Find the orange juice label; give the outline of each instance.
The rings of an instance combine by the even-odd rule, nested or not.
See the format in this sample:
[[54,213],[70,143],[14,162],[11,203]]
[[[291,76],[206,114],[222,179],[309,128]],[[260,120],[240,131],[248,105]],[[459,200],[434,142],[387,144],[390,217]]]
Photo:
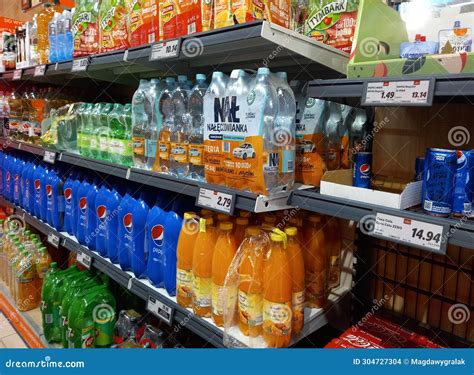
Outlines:
[[190,163],[196,166],[202,166],[204,163],[203,159],[204,151],[204,145],[202,144],[189,144],[188,154]]
[[296,120],[296,180],[305,184],[318,186],[326,168],[323,158],[324,150],[324,138],[322,128],[325,106],[324,101],[312,98],[303,99],[298,102],[299,115]]
[[293,321],[305,320],[304,319],[305,295],[305,291],[303,289],[302,291],[294,292],[292,294],[292,308],[293,318],[292,316]]
[[135,155],[139,155],[141,156],[145,155],[145,139],[141,137],[133,137],[132,140],[133,148],[133,152]]
[[176,285],[178,295],[184,298],[192,298],[193,294],[193,275],[192,270],[186,270],[178,268],[177,271],[177,287]]
[[235,17],[238,23],[243,23],[255,20],[264,18],[264,5],[263,1],[257,0],[239,0],[235,1],[232,1],[232,10],[231,21]]
[[172,159],[177,162],[186,163],[188,162],[188,145],[184,143],[177,143],[174,142],[170,143],[170,154]]
[[125,49],[129,47],[127,23],[128,14],[126,0],[112,0],[108,1],[102,1],[99,16],[100,38],[100,52],[106,52],[119,49]]
[[206,31],[211,30],[214,28],[214,0],[205,0],[201,2],[202,26],[202,31]]
[[[133,0],[130,2],[129,11],[130,14],[129,19],[129,30],[131,34],[132,38],[138,38],[138,42],[137,40],[136,43],[140,43],[140,39],[135,32],[138,29],[143,25],[142,9],[143,5],[143,0]],[[135,42],[134,44],[132,40],[132,45],[135,46]]]
[[263,305],[263,330],[269,334],[276,336],[287,336],[291,334],[291,327],[292,317],[291,302],[281,303],[277,303],[269,301],[264,298]]
[[166,141],[159,141],[158,146],[158,148],[159,158],[163,160],[169,160],[170,156],[170,142]]
[[132,47],[146,44],[153,43],[159,40],[159,13],[157,0],[131,0],[130,11],[130,43]]
[[179,0],[178,3],[178,8],[176,22],[176,37],[187,35],[202,31],[202,18],[201,1],[191,0]]
[[212,289],[212,278],[203,278],[198,276],[194,276],[193,283],[193,302],[195,306],[200,308],[211,307]]
[[214,315],[223,315],[224,313],[225,299],[225,289],[223,286],[213,283],[212,286],[212,311]]
[[266,20],[286,28],[290,28],[290,10],[291,4],[290,0],[265,0],[264,2],[265,16]]
[[254,193],[266,194],[266,187],[264,177],[264,172],[277,174],[279,170],[279,162],[280,158],[278,152],[269,154],[264,152],[263,141],[263,110],[265,106],[266,98],[253,90],[245,97],[234,96],[230,97],[217,97],[210,95],[204,96],[204,133],[205,153],[204,158],[206,178],[209,183],[224,184],[232,188],[239,188],[246,187]]
[[[229,7],[230,2],[227,0],[214,0],[214,24],[216,29],[232,25],[234,24],[232,16],[232,11]],[[239,2],[243,3],[242,0]]]
[[240,290],[239,289],[238,296],[239,318],[242,323],[251,327],[259,326],[263,324],[262,305],[262,298],[261,294],[247,293]]
[[160,25],[160,34],[164,40],[175,38],[177,36],[176,25],[177,21],[178,9],[178,5],[177,1],[168,0],[159,3]]

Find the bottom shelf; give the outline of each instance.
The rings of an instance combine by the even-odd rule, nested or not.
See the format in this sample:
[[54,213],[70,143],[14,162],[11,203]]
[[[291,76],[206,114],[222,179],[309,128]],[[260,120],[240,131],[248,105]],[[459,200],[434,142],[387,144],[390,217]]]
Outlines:
[[[137,279],[132,272],[122,270],[119,265],[114,264],[97,253],[78,243],[74,236],[64,232],[58,232],[52,227],[31,215],[21,208],[10,203],[0,198],[0,204],[15,208],[15,213],[24,219],[29,225],[50,238],[55,236],[59,238],[58,244],[69,250],[81,255],[85,254],[91,260],[87,262],[89,267],[93,267],[107,275],[132,293],[146,301],[154,299],[165,305],[170,315],[170,322],[176,321],[178,327],[185,327],[203,338],[216,347],[224,347],[224,329],[215,325],[212,319],[199,317],[193,313],[192,309],[185,308],[177,304],[176,297],[169,295],[165,289],[155,287],[147,279]],[[299,336],[293,339],[292,345],[331,322],[331,324],[344,326],[348,321],[347,315],[350,310],[350,298],[351,272],[342,273],[341,280],[341,286],[330,292],[328,306],[324,309],[305,309],[305,325]],[[236,341],[234,346],[245,347],[252,346],[265,347],[263,340],[250,343],[249,338],[242,334],[236,326],[230,331]],[[352,254],[343,257],[342,269],[351,269],[352,261]]]

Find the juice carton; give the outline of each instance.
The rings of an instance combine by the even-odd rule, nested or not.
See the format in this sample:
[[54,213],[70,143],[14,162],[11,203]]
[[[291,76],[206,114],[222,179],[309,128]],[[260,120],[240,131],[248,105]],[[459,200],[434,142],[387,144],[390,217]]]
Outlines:
[[173,0],[166,0],[159,3],[159,33],[163,40],[171,39],[177,37],[177,18],[179,11],[178,2]]
[[267,21],[271,22],[280,26],[288,28],[290,27],[290,20],[291,0],[264,0],[265,17]]
[[132,0],[129,9],[129,21],[130,43],[131,47],[134,47],[155,42],[160,40],[159,23],[159,9],[158,0]]
[[226,0],[214,0],[214,28],[220,28],[236,24],[248,22],[258,19],[264,19],[264,5],[263,1],[257,0],[234,0],[230,1]]
[[127,23],[128,15],[128,0],[103,0],[100,5],[99,14],[100,42],[100,52],[107,52],[115,50],[126,49],[130,46]]
[[190,0],[167,0],[160,3],[159,9],[160,17],[160,33],[163,40],[170,39],[202,31],[202,25],[201,2]]
[[74,46],[73,57],[75,58],[95,54],[99,52],[99,25],[98,21],[99,5],[99,1],[87,0],[79,4],[74,13],[72,24],[73,46]]
[[359,0],[324,0],[320,1],[310,0],[309,15],[305,24],[305,34],[316,40],[332,46],[345,52],[350,53],[355,30]]
[[214,0],[205,0],[201,2],[201,9],[202,27],[202,31],[208,31],[214,29]]

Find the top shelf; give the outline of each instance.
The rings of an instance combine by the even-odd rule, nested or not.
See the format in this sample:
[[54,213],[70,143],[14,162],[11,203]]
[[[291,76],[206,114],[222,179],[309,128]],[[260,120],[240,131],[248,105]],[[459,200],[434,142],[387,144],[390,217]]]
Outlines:
[[[64,83],[64,78],[74,79],[89,78],[126,84],[136,84],[137,78],[145,78],[160,75],[200,72],[205,67],[227,71],[237,67],[241,68],[256,69],[264,65],[270,67],[285,69],[301,76],[306,71],[318,76],[329,78],[340,78],[345,76],[349,56],[341,51],[311,39],[296,32],[265,21],[255,21],[210,31],[179,37],[180,48],[176,57],[150,61],[153,44],[125,50],[90,56],[89,64],[85,72],[71,72],[73,64],[72,60],[48,64],[43,75],[35,77],[35,67],[23,69],[21,79],[47,83]],[[14,79],[14,71],[7,71],[0,76],[9,82]]]

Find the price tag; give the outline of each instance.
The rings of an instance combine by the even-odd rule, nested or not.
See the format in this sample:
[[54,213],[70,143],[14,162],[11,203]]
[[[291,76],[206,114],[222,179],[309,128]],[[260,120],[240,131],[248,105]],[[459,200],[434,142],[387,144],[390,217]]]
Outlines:
[[43,158],[43,161],[52,164],[56,163],[55,162],[56,157],[56,153],[54,152],[45,150]]
[[20,69],[18,69],[14,71],[13,76],[13,80],[20,80],[22,76],[22,70]]
[[47,241],[56,248],[60,247],[59,246],[60,241],[60,237],[53,233],[49,233],[47,237]]
[[180,39],[176,39],[174,40],[165,41],[158,43],[154,44],[151,48],[151,52],[149,61],[160,60],[179,56]]
[[362,105],[367,105],[394,106],[398,105],[409,106],[431,106],[433,101],[434,79],[427,79],[425,80],[397,80],[370,82],[366,82],[364,86]]
[[73,62],[71,72],[81,72],[86,71],[89,64],[89,57],[87,57],[85,58],[77,59],[73,60]]
[[38,77],[43,76],[45,75],[46,67],[46,65],[37,65],[34,70],[34,77]]
[[90,269],[92,263],[92,259],[91,256],[88,255],[81,251],[80,250],[77,254],[77,261],[81,264],[88,269]]
[[446,249],[447,241],[443,239],[443,234],[446,233],[445,226],[433,224],[416,220],[380,213],[376,213],[375,222],[372,235],[376,237],[398,241],[408,245],[439,253],[446,254]]
[[200,188],[196,203],[199,207],[209,208],[218,211],[223,212],[232,216],[233,212],[235,203],[235,195],[233,194],[225,193],[209,189],[204,188]]
[[169,325],[171,325],[173,318],[174,312],[174,308],[168,306],[163,303],[155,298],[155,297],[150,296],[148,297],[147,306],[147,310],[154,314],[162,320]]

